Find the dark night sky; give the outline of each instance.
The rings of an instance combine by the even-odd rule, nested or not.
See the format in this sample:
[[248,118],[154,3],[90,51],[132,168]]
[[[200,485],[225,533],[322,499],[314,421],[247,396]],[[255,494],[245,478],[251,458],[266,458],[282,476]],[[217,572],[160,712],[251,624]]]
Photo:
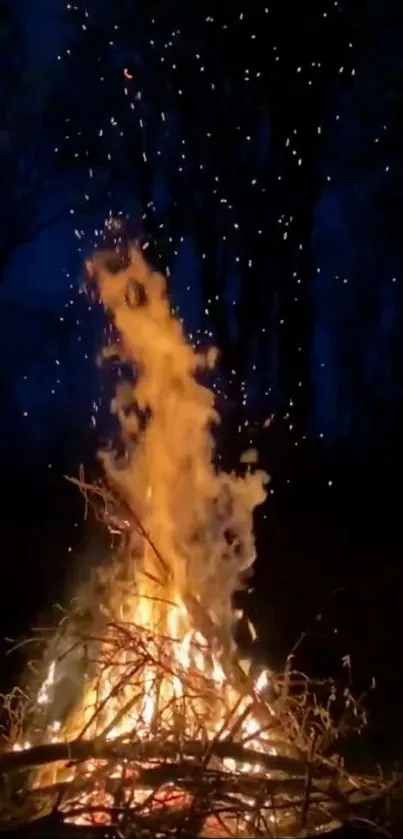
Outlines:
[[[327,135],[318,163],[318,188],[312,227],[312,300],[314,323],[311,336],[312,418],[311,432],[315,438],[333,441],[353,433],[351,414],[355,410],[352,383],[345,379],[343,364],[352,348],[341,346],[341,337],[355,332],[360,306],[365,306],[365,285],[377,285],[377,323],[372,327],[378,331],[372,347],[360,347],[363,355],[361,373],[382,396],[387,396],[387,371],[376,349],[393,324],[398,297],[395,286],[399,281],[400,253],[394,253],[391,241],[373,243],[371,229],[383,228],[375,207],[383,181],[393,181],[393,162],[384,158],[374,166],[362,170],[358,165],[351,176],[346,176],[350,146],[361,142],[362,131],[350,91],[335,97],[323,123],[316,130]],[[114,184],[111,197],[99,202],[96,208],[83,218],[77,210],[70,216],[68,209],[60,221],[26,246],[14,251],[1,288],[1,297],[34,309],[52,308],[56,318],[74,306],[82,256],[92,248],[94,229],[101,226],[108,213],[124,209],[136,214],[134,193]],[[18,12],[28,34],[29,68],[35,68],[34,89],[38,98],[44,97],[58,59],[68,61],[68,29],[57,20],[63,5],[43,1],[37,4],[20,3]],[[213,326],[205,325],[200,289],[200,264],[193,240],[186,235],[172,264],[171,294],[185,320],[188,331],[193,335],[200,329],[208,334]],[[39,422],[43,429],[44,416],[60,376],[58,370],[53,371],[52,351],[43,359],[44,369],[40,376],[35,372],[33,381],[30,369],[30,335],[22,326],[21,345],[28,344],[26,374],[29,384],[17,383],[18,403],[23,417],[37,399],[45,405],[40,415],[30,412],[31,423]],[[74,205],[77,199],[68,174],[53,179],[50,189],[40,195],[39,212],[46,215],[55,207]],[[339,70],[362,76],[369,58],[349,43],[354,53],[353,60],[340,49]],[[259,400],[258,414],[263,419],[272,409],[272,399],[264,395],[276,388],[276,376],[269,387],[253,388],[253,376],[251,371],[247,390]],[[238,293],[237,264],[229,276],[226,295],[233,305]],[[376,142],[385,130],[383,115],[365,130],[374,134],[370,141]],[[157,173],[154,189],[155,201],[163,206],[164,184]],[[278,223],[283,226],[286,238],[289,221],[279,208]],[[298,143],[288,138],[286,144],[298,160]],[[137,87],[134,80],[128,84],[128,98],[133,100]],[[114,108],[109,101],[105,106],[105,124]],[[85,190],[84,180],[79,172],[76,186]],[[87,4],[90,21],[94,10]],[[70,359],[71,375],[76,362]],[[239,229],[239,222],[234,218],[233,227]],[[382,281],[375,274],[382,268]],[[85,334],[78,339],[86,346]],[[33,393],[38,387],[39,378],[41,394]],[[353,445],[359,445],[360,432]],[[6,345],[6,352],[14,351]]]

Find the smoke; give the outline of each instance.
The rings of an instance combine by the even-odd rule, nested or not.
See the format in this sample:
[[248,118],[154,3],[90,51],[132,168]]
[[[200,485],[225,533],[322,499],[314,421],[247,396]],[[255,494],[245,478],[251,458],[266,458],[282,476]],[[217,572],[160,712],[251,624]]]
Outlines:
[[[232,596],[240,586],[255,559],[255,544],[253,532],[253,510],[267,497],[264,488],[267,478],[264,472],[251,469],[242,477],[220,471],[214,465],[215,442],[213,432],[219,418],[214,407],[214,393],[198,381],[202,372],[213,369],[217,354],[214,348],[198,354],[186,339],[181,323],[171,310],[164,276],[151,269],[137,249],[132,248],[123,262],[109,252],[99,253],[86,264],[90,281],[95,282],[100,299],[113,322],[117,338],[115,346],[107,348],[103,355],[116,358],[133,372],[126,381],[120,381],[111,407],[119,422],[124,452],[102,452],[100,456],[108,479],[135,512],[168,567],[171,591],[190,592],[198,599],[214,621],[230,629],[232,622]],[[154,577],[162,573],[154,552],[146,542],[139,552],[137,540],[136,568]]]

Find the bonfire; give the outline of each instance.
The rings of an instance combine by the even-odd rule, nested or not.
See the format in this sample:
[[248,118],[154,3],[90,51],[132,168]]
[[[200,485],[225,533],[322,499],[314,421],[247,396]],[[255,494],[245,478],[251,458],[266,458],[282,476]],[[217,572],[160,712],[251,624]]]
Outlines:
[[255,558],[253,513],[265,499],[266,475],[256,467],[254,452],[244,458],[243,474],[227,474],[215,465],[214,424],[218,422],[212,391],[200,382],[215,365],[216,351],[196,352],[185,337],[181,323],[171,311],[164,277],[152,270],[135,247],[124,265],[114,266],[107,254],[99,254],[87,264],[88,274],[111,320],[115,340],[102,355],[115,365],[119,385],[111,407],[120,429],[118,445],[100,454],[105,478],[91,486],[81,473],[77,483],[98,516],[120,540],[112,563],[98,569],[63,615],[58,630],[38,630],[36,637],[44,646],[36,681],[26,698],[17,690],[3,702],[8,739],[0,757],[3,784],[0,808],[0,829],[24,825],[24,835],[59,837],[241,837],[309,835],[329,830],[368,807],[386,788],[377,780],[351,776],[333,751],[334,740],[352,729],[359,733],[366,719],[360,704],[345,692],[341,706],[333,683],[313,685],[289,663],[281,676],[261,668],[252,678],[248,663],[238,658],[233,632],[240,615],[233,605],[235,592],[246,583]]

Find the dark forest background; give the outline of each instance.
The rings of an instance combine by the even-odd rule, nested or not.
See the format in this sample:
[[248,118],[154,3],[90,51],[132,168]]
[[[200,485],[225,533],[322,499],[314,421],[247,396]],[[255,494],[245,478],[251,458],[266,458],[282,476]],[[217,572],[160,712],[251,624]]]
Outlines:
[[[97,306],[81,291],[84,256],[112,237],[115,217],[146,246],[151,262],[169,274],[171,295],[195,343],[215,342],[222,350],[215,391],[224,422],[218,440],[223,462],[233,468],[245,447],[254,444],[272,478],[268,502],[257,522],[259,557],[249,609],[262,635],[256,653],[279,665],[304,630],[308,634],[298,652],[307,668],[334,673],[348,654],[359,686],[377,679],[379,700],[374,701],[374,727],[383,730],[392,720],[396,735],[401,701],[402,620],[401,497],[403,394],[403,238],[401,203],[403,180],[403,7],[399,0],[266,0],[244,2],[108,0],[69,3],[0,1],[0,456],[2,469],[0,635],[18,636],[66,594],[83,568],[107,551],[107,539],[83,521],[83,501],[63,477],[93,463],[96,450],[108,434],[108,390],[94,362],[105,325]],[[4,687],[17,675],[19,661],[4,657]]]

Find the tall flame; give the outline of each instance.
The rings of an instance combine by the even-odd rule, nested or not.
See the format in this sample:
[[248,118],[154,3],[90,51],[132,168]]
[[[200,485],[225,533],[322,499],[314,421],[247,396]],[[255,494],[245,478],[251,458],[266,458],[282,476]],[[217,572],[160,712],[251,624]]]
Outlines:
[[[110,271],[105,253],[98,255],[87,264],[90,276],[96,281],[101,301],[112,318],[118,337],[115,347],[108,349],[135,370],[134,384],[126,380],[119,386],[112,407],[119,419],[125,450],[123,458],[109,452],[102,454],[103,465],[108,477],[138,517],[165,562],[168,579],[164,581],[173,593],[192,591],[223,630],[230,631],[232,618],[232,596],[256,558],[252,520],[254,508],[265,500],[264,484],[267,476],[261,471],[250,472],[243,478],[217,470],[214,464],[214,440],[212,429],[219,419],[214,407],[214,393],[197,380],[197,375],[213,367],[217,354],[214,349],[197,353],[186,339],[180,321],[172,312],[167,296],[165,278],[150,268],[138,250],[131,249],[129,265],[115,274]],[[162,570],[154,549],[146,541],[139,559],[137,539],[134,561],[147,574],[160,579]]]
[[[56,690],[59,679],[55,653],[68,670],[78,652],[71,638],[56,639],[48,671],[37,695],[37,707],[52,709],[51,721],[45,726],[47,742],[86,740],[129,747],[134,743],[146,745],[153,736],[160,748],[177,747],[178,740],[204,745],[224,737],[230,718],[256,752],[274,754],[269,735],[250,713],[267,681],[267,673],[256,687],[256,694],[241,696],[224,672],[224,660],[230,661],[233,618],[232,597],[254,560],[253,510],[265,497],[265,473],[248,471],[244,478],[218,470],[214,463],[215,449],[213,427],[218,420],[212,391],[198,381],[197,376],[213,368],[216,351],[196,353],[184,336],[181,324],[170,309],[164,277],[152,270],[135,248],[126,267],[114,273],[107,254],[99,254],[87,264],[89,275],[97,284],[100,299],[112,319],[117,342],[104,353],[118,359],[129,371],[126,381],[121,380],[111,407],[120,422],[121,451],[103,451],[101,457],[108,483],[121,500],[132,527],[107,578],[106,619],[99,637],[93,621],[90,643],[97,640],[97,654],[80,694],[64,720],[57,711]],[[109,794],[100,789],[96,761],[87,761],[82,768],[54,765],[37,771],[33,787],[39,788],[61,780],[76,781],[84,776],[94,781],[92,792],[79,798],[79,811],[85,803],[105,808]],[[225,770],[234,771],[235,761],[229,757],[220,761]],[[126,770],[122,761],[115,766],[113,778],[122,777]],[[150,792],[136,792],[137,805]],[[70,818],[76,822],[84,818],[75,811]],[[138,763],[131,781],[143,771]],[[66,680],[61,694],[66,698]],[[257,763],[251,770],[262,771]],[[183,790],[178,800],[185,802]]]

